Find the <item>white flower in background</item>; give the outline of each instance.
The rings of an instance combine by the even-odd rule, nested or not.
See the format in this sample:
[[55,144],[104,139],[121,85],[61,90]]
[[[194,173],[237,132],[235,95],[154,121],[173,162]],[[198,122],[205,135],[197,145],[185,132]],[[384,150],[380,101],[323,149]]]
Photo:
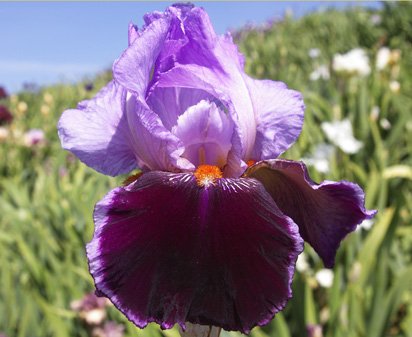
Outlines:
[[54,99],[52,94],[48,92],[45,92],[43,95],[43,99],[45,103],[49,105],[53,103]]
[[50,114],[50,106],[45,104],[42,104],[40,110],[41,114],[44,116],[46,116]]
[[322,326],[317,324],[309,324],[306,326],[307,336],[308,337],[323,337]]
[[296,263],[296,269],[301,273],[308,271],[310,268],[310,266],[307,259],[307,255],[303,252],[298,256]]
[[389,120],[385,118],[384,118],[380,120],[380,126],[385,130],[389,130],[391,127],[392,126]]
[[353,154],[358,152],[362,147],[363,143],[354,138],[353,134],[352,125],[350,120],[346,119],[341,121],[327,122],[322,122],[321,127],[326,136],[330,142],[340,148],[344,152],[349,154]]
[[108,299],[100,297],[98,297],[93,293],[87,294],[81,299],[70,302],[70,308],[74,311],[79,313],[79,317],[83,320],[89,325],[99,325],[105,320],[106,316],[106,312],[105,308],[108,304]]
[[19,114],[23,114],[27,111],[28,107],[27,103],[23,101],[20,101],[17,105],[17,111]]
[[355,261],[350,270],[349,274],[349,278],[350,282],[355,283],[358,281],[360,276],[361,276],[362,270],[362,265],[359,261]]
[[390,49],[386,47],[383,47],[379,49],[376,56],[376,67],[378,70],[382,70],[386,67],[387,67],[390,61],[391,57],[391,53]]
[[367,219],[363,221],[362,222],[359,226],[357,226],[356,230],[358,230],[362,229],[367,230],[367,231],[371,229],[374,223],[374,221],[370,219]]
[[325,288],[329,288],[331,287],[333,283],[334,275],[333,271],[329,269],[322,269],[317,272],[316,271],[315,277],[320,286]]
[[350,75],[354,75],[365,76],[369,75],[371,71],[369,63],[369,59],[365,51],[359,48],[357,48],[352,50],[345,54],[336,54],[333,59],[333,68],[335,72],[342,73],[346,73]]
[[4,127],[0,127],[0,142],[5,141],[9,136],[9,131],[8,129]]
[[315,81],[320,79],[327,80],[331,77],[330,76],[329,69],[327,65],[320,65],[315,68],[315,69],[310,75],[309,77],[311,81]]
[[383,47],[378,50],[376,57],[376,68],[380,71],[387,67],[388,66],[393,66],[400,62],[401,55],[401,51],[398,49],[391,50],[387,47]]
[[319,57],[321,53],[319,49],[317,48],[311,48],[308,53],[309,57],[313,59]]
[[394,93],[398,93],[400,90],[400,83],[397,81],[391,81],[389,84],[389,86],[390,90]]
[[124,326],[112,321],[104,322],[104,326],[100,326],[93,328],[92,333],[92,337],[120,337],[124,336],[124,332],[125,328]]
[[376,26],[377,25],[379,25],[382,21],[382,19],[380,15],[378,14],[373,14],[370,18],[371,23]]
[[377,106],[373,106],[371,111],[370,118],[374,121],[376,121],[378,119],[380,112],[380,108]]
[[102,323],[105,320],[106,316],[106,312],[104,309],[100,308],[96,308],[88,311],[82,311],[80,314],[80,318],[82,318],[87,324],[92,325],[98,325]]
[[43,130],[39,129],[31,129],[23,135],[23,144],[28,147],[39,146],[44,145],[45,141],[45,136]]
[[319,317],[320,323],[325,324],[329,321],[331,315],[330,310],[328,306],[326,306],[322,308],[319,314]]
[[399,49],[395,49],[391,51],[390,56],[389,64],[392,65],[399,63],[401,58],[401,50]]
[[330,169],[330,160],[334,153],[335,149],[333,146],[325,143],[321,143],[321,144],[316,145],[315,149],[312,155],[312,156],[306,158],[302,158],[304,162],[308,165],[314,166],[317,171],[323,173],[328,173]]

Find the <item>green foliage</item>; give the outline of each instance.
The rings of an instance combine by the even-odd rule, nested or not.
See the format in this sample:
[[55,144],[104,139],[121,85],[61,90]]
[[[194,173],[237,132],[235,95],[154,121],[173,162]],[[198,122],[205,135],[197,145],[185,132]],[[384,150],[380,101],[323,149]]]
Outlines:
[[[308,325],[320,325],[325,337],[357,336],[361,337],[412,336],[412,136],[412,86],[411,5],[406,3],[386,4],[381,12],[354,9],[343,12],[331,11],[314,13],[297,20],[286,18],[267,28],[245,29],[235,34],[240,50],[246,55],[246,71],[253,76],[284,81],[291,87],[304,93],[306,107],[305,124],[299,140],[283,157],[297,160],[310,156],[318,143],[328,142],[320,127],[321,122],[347,118],[353,123],[355,137],[365,144],[357,154],[348,155],[337,148],[330,161],[331,169],[326,175],[310,167],[311,176],[316,180],[354,180],[366,189],[367,208],[380,210],[370,231],[362,229],[349,235],[339,248],[332,287],[321,287],[315,276],[323,264],[309,246],[304,249],[310,268],[296,273],[293,285],[295,295],[284,311],[278,314],[269,325],[252,330],[252,337],[282,337],[305,336]],[[0,140],[0,283],[0,331],[10,337],[89,336],[89,331],[76,312],[71,309],[70,303],[93,290],[93,283],[88,271],[84,247],[93,234],[92,212],[94,205],[110,189],[120,184],[124,177],[110,178],[99,174],[81,163],[71,155],[61,150],[56,131],[57,120],[63,110],[76,106],[77,102],[90,97],[109,80],[110,75],[105,73],[94,80],[94,92],[86,92],[83,83],[42,88],[39,92],[23,92],[6,100],[15,117],[6,140]],[[345,76],[334,73],[331,64],[334,55],[359,47],[364,48],[371,59],[371,74],[365,77]],[[112,307],[108,307],[108,318],[125,325],[125,336],[178,337],[177,329],[162,331],[155,325],[150,325],[144,330],[137,329]],[[379,72],[374,65],[377,51],[382,45],[401,49],[400,60]],[[32,128],[41,128],[45,133],[46,143],[31,147],[24,146],[23,133]],[[330,79],[310,80],[310,74],[320,65],[326,65],[330,72]],[[315,47],[321,51],[318,58],[309,58],[308,52]],[[392,81],[399,82],[400,90],[390,90]],[[233,332],[222,332],[223,337],[241,335]]]

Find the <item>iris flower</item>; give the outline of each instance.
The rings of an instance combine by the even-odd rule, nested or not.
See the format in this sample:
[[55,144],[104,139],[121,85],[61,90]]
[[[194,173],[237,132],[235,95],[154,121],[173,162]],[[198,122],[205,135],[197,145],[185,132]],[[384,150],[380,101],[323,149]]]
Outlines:
[[291,285],[297,257],[302,251],[304,239],[312,246],[328,267],[333,267],[335,254],[342,239],[360,223],[375,213],[364,208],[364,193],[358,185],[346,181],[315,183],[311,180],[304,163],[276,158],[294,143],[302,128],[304,107],[302,95],[280,82],[253,79],[244,72],[244,60],[229,35],[217,36],[205,11],[187,4],[169,6],[165,12],[146,13],[144,27],[139,30],[134,24],[129,27],[129,45],[113,66],[113,80],[92,99],[79,103],[78,108],[64,111],[58,126],[62,146],[76,155],[87,165],[104,174],[113,176],[128,173],[137,168],[142,172],[127,179],[124,185],[114,189],[96,204],[94,212],[95,231],[92,241],[86,246],[89,266],[98,293],[109,298],[133,323],[142,328],[150,322],[157,322],[163,328],[170,328],[177,323],[184,328],[186,322],[215,326],[247,333],[255,326],[267,324],[286,304],[291,297]]
[[13,119],[13,115],[10,112],[6,106],[2,105],[0,105],[0,125],[3,125],[11,123]]

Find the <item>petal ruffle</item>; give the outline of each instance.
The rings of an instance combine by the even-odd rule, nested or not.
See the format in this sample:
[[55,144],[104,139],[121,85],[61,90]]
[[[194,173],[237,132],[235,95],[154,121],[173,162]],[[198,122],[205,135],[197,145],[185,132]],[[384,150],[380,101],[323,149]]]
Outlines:
[[129,41],[132,43],[115,62],[113,66],[113,74],[115,81],[122,85],[126,89],[136,94],[140,100],[144,100],[146,95],[146,91],[150,82],[154,65],[165,41],[168,32],[170,21],[167,16],[162,16],[152,22],[141,31],[138,32],[129,27]]
[[254,161],[276,158],[293,144],[299,136],[302,128],[304,117],[304,107],[303,98],[301,93],[287,88],[286,84],[269,80],[255,80],[245,75],[244,77],[246,81],[252,101],[257,121],[257,132],[252,157]]
[[160,172],[148,172],[128,186],[115,189],[96,205],[94,216],[96,227],[94,237],[87,247],[90,270],[94,278],[97,290],[107,296],[136,326],[143,327],[150,322],[157,322],[164,328],[170,328],[176,323],[184,327],[186,322],[198,324],[220,326],[228,330],[239,330],[246,333],[255,326],[265,324],[283,307],[291,296],[291,283],[296,259],[303,247],[303,242],[294,223],[279,210],[262,185],[256,179],[220,179],[208,187],[199,187],[191,174],[176,174]]
[[233,132],[233,124],[229,117],[213,102],[202,100],[197,104],[190,107],[178,118],[176,126],[172,129],[172,133],[181,140],[185,147],[185,152],[183,156],[196,166],[207,164],[222,167],[226,164],[228,153],[231,148],[231,140]]
[[167,88],[156,87],[149,95],[147,98],[147,104],[160,118],[164,126],[169,130],[178,123],[177,122],[178,117],[186,111],[190,107],[197,104],[202,100],[214,101],[215,97],[202,90],[179,87],[165,87]]
[[[229,35],[217,36],[206,12],[200,8],[194,8],[184,13],[179,22],[184,28],[180,48],[174,51],[172,61],[164,62],[153,86],[160,87],[183,87],[203,90],[214,96],[224,104],[236,126],[236,131],[240,145],[237,149],[242,152],[237,156],[248,159],[252,153],[256,132],[256,122],[252,102],[249,96],[248,89],[243,78],[243,60],[236,46]],[[171,7],[170,12],[174,13],[178,9]]]
[[141,32],[139,32],[138,27],[132,23],[129,24],[128,33],[128,45],[130,46],[141,34]]
[[186,159],[181,157],[184,151],[184,147],[181,141],[168,130],[163,125],[158,115],[151,111],[147,105],[131,94],[128,94],[126,106],[128,122],[130,129],[134,131],[131,134],[134,144],[134,150],[137,155],[139,167],[151,170],[159,170],[173,172],[180,171],[193,170],[194,166]]
[[304,163],[284,160],[271,160],[259,163],[248,170],[245,175],[258,179],[265,187],[281,211],[291,217],[299,227],[301,235],[305,241],[309,242],[322,259],[326,267],[333,267],[336,253],[342,239],[356,228],[363,220],[372,218],[377,212],[373,210],[366,210],[364,204],[365,194],[358,185],[347,181],[334,182],[330,181],[325,181],[318,185],[310,179]]
[[71,109],[64,112],[58,123],[58,132],[63,148],[72,152],[83,162],[87,165],[104,174],[115,176],[116,175],[130,172],[137,167],[137,163],[135,154],[131,140],[131,136],[125,111],[126,91],[112,81],[106,86],[93,99],[85,101],[79,103],[78,109]]

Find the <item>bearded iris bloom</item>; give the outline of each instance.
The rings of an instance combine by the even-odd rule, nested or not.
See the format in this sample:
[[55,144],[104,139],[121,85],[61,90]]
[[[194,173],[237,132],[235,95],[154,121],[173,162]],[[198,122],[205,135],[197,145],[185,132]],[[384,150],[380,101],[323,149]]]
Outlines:
[[328,268],[333,266],[335,254],[342,239],[365,219],[372,218],[375,212],[364,208],[364,193],[358,185],[346,181],[313,183],[303,163],[276,158],[294,143],[302,128],[304,107],[302,95],[280,82],[251,79],[243,70],[244,60],[229,35],[217,36],[205,11],[187,4],[170,6],[166,11],[146,14],[144,27],[139,30],[132,24],[129,28],[129,45],[113,66],[113,80],[92,99],[79,103],[78,108],[64,111],[58,126],[60,139],[64,148],[71,151],[89,166],[102,173],[114,176],[140,168],[142,172],[128,179],[124,185],[109,192],[96,206],[94,211],[95,233],[87,248],[89,265],[98,293],[107,297],[137,326],[144,327],[150,322],[157,322],[163,328],[169,328],[178,323],[184,328],[186,322],[215,326],[247,333],[256,325],[265,325],[279,311],[283,309],[291,295],[291,285],[297,256],[302,252],[304,239],[314,248]]

